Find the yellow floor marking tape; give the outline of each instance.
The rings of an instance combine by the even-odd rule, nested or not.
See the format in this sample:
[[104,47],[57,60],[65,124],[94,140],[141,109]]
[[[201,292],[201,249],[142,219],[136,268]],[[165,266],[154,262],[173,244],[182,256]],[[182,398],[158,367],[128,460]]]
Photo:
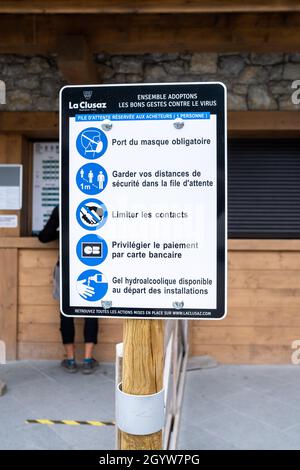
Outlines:
[[73,426],[76,426],[81,425],[79,423],[73,420],[62,420],[62,423],[65,424]]
[[85,425],[101,427],[102,426],[113,426],[116,424],[112,421],[95,421],[91,420],[87,421],[67,420],[60,420],[38,419],[27,419],[26,422],[28,424],[38,424],[49,425],[62,424],[72,426],[76,426]]

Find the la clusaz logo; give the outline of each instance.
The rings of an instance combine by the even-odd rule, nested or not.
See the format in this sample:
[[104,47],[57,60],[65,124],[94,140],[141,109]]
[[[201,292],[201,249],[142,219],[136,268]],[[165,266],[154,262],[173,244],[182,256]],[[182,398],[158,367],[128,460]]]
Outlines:
[[107,107],[107,103],[105,102],[89,102],[93,94],[93,90],[84,90],[83,92],[83,96],[88,101],[82,101],[79,103],[73,103],[69,100],[69,109],[84,109],[82,110],[89,109],[106,109]]

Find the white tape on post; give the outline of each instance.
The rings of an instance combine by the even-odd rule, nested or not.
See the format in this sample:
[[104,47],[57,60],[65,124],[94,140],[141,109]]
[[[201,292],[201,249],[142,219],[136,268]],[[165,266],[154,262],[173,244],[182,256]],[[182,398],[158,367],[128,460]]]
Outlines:
[[120,430],[129,434],[138,435],[145,435],[152,434],[161,430],[164,426],[165,411],[164,408],[164,389],[155,394],[147,395],[133,395],[125,393],[121,390],[122,385],[121,383],[117,386],[116,395],[116,424]]

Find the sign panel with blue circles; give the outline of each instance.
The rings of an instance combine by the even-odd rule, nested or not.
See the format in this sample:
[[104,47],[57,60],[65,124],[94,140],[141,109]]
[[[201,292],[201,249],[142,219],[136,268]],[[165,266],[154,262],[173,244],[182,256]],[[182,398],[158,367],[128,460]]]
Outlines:
[[83,157],[87,159],[92,160],[96,159],[102,156],[106,152],[108,144],[107,138],[105,134],[101,129],[93,127],[89,127],[81,131],[78,136],[76,142],[76,147],[79,154]]
[[108,248],[106,243],[104,239],[99,236],[95,234],[91,234],[83,236],[78,242],[76,249],[77,255],[80,261],[85,264],[89,266],[95,266],[101,264],[105,260],[107,256]]
[[222,83],[146,83],[148,84],[65,86],[60,93],[60,194],[60,227],[61,311],[66,316],[93,318],[101,317],[216,319],[224,318],[226,311],[226,217],[226,129],[226,90]]
[[98,194],[104,190],[107,184],[107,173],[103,167],[96,163],[87,163],[79,168],[76,177],[76,182],[79,189],[84,193],[88,195],[94,195]]

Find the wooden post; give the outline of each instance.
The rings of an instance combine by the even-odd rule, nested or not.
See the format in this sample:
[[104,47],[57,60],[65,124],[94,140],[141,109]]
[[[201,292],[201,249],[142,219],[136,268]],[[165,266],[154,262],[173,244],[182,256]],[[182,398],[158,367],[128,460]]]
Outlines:
[[[122,389],[125,393],[139,395],[145,395],[159,392],[163,387],[164,347],[164,343],[163,320],[144,320],[126,319],[124,323],[124,336],[123,340],[124,344],[122,384]],[[158,450],[162,449],[162,430],[150,435],[143,436],[131,435],[121,431],[120,443],[121,450]]]

